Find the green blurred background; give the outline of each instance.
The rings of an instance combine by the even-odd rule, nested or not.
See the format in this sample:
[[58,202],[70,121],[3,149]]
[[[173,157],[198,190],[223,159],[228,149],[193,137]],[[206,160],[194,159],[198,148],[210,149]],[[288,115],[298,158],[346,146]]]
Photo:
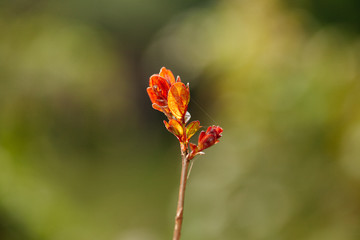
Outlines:
[[183,82],[190,82],[191,94],[190,111],[194,120],[199,119],[203,126],[218,124],[225,128],[221,142],[196,159],[188,185],[182,239],[193,240],[356,240],[360,238],[360,2],[356,0],[287,1],[283,0],[175,1],[113,0],[99,1],[71,0],[58,1],[2,0],[0,4],[0,240],[152,240],[171,239],[173,228],[181,162],[177,140],[163,126],[164,115],[152,109],[146,91],[149,76],[165,66],[182,77]]

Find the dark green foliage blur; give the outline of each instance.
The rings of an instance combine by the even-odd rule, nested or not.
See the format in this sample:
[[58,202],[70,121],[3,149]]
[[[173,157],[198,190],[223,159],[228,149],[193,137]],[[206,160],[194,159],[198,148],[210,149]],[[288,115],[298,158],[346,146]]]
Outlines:
[[191,98],[189,109],[193,120],[200,120],[202,126],[217,124],[224,128],[224,132],[219,144],[207,150],[205,155],[197,157],[188,183],[184,216],[183,240],[360,240],[360,39],[359,4],[354,0],[311,1],[259,0],[202,1],[128,0],[86,1],[82,0],[46,1],[0,1],[0,240],[148,240],[171,239],[175,213],[180,167],[179,143],[163,126],[164,115],[152,109],[146,91],[149,76],[159,71],[162,66],[169,68],[186,83],[190,82]]

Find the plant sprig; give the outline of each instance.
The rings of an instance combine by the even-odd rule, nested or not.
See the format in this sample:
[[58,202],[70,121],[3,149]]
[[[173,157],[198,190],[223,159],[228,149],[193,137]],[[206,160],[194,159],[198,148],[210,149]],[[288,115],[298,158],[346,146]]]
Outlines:
[[182,159],[182,167],[180,180],[179,195],[174,228],[173,240],[179,240],[181,235],[186,184],[190,161],[196,156],[199,155],[204,154],[203,150],[210,147],[219,142],[223,130],[221,127],[213,125],[208,127],[206,131],[201,131],[198,140],[198,144],[194,144],[188,141],[201,127],[198,120],[189,123],[191,116],[189,112],[187,111],[190,100],[190,95],[189,84],[185,85],[181,80],[179,76],[177,76],[176,81],[172,72],[164,67],[162,67],[159,74],[155,74],[150,77],[149,84],[147,91],[148,94],[152,103],[152,107],[157,110],[163,112],[168,119],[168,121],[163,120],[167,130],[176,136],[179,141]]

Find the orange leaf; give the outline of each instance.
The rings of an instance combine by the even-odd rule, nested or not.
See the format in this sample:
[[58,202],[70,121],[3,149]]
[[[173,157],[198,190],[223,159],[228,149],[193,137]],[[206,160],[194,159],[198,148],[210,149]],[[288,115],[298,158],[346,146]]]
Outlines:
[[169,123],[164,120],[163,123],[164,121],[165,126],[169,132],[173,133],[179,140],[180,141],[182,141],[184,133],[182,126],[181,127],[180,123],[173,119],[172,118],[169,122]]
[[160,106],[155,103],[152,104],[153,109],[155,109],[161,112],[164,112],[165,109],[160,107]]
[[173,84],[170,89],[168,95],[168,105],[171,112],[176,118],[182,121],[187,110],[188,104],[190,99],[190,95],[189,88],[185,86],[182,82],[178,82],[174,84]]
[[167,80],[170,85],[170,86],[175,83],[175,79],[173,74],[171,70],[167,69],[164,67],[162,67],[159,74],[160,76]]
[[189,123],[187,127],[186,128],[186,135],[188,140],[201,128],[200,123],[199,121],[194,121],[190,123]]

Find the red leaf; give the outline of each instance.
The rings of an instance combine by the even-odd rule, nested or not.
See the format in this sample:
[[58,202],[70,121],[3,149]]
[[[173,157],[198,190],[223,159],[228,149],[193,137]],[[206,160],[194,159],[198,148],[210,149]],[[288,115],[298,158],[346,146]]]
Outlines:
[[222,135],[220,134],[224,131],[223,130],[221,127],[217,126],[209,126],[206,132],[202,131],[199,136],[198,147],[199,151],[201,151],[215,144],[220,141],[218,140]]
[[159,74],[160,76],[167,80],[170,86],[175,83],[175,79],[173,74],[171,70],[169,70],[164,67],[162,67]]
[[199,135],[199,141],[198,139],[199,142],[202,141],[202,140],[204,137],[206,133],[204,132],[206,131],[201,131]]
[[189,145],[191,152],[196,152],[197,147],[198,146],[192,143],[189,143]]
[[166,101],[168,96],[168,92],[170,87],[170,85],[167,81],[167,80],[160,76],[156,74],[151,76],[149,82],[149,86],[151,87],[158,97],[158,98]]
[[152,103],[155,103],[157,101],[158,97],[156,93],[154,92],[153,88],[149,87],[147,88],[147,92],[149,96]]

